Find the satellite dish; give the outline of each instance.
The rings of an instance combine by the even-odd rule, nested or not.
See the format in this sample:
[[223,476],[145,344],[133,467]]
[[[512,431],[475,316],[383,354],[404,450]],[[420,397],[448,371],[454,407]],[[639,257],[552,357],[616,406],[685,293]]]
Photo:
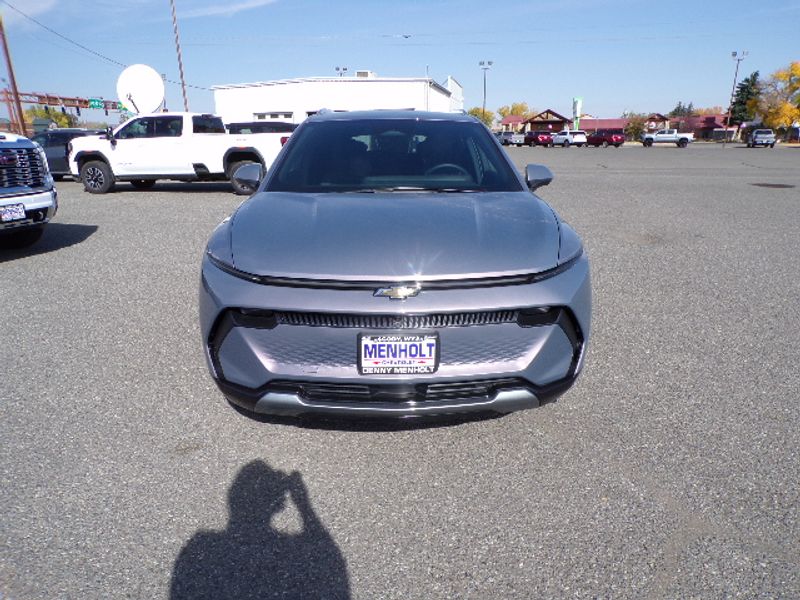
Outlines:
[[124,69],[117,80],[117,92],[119,100],[127,110],[137,113],[148,113],[155,112],[160,108],[164,101],[165,88],[162,78],[153,68],[143,64],[134,64]]

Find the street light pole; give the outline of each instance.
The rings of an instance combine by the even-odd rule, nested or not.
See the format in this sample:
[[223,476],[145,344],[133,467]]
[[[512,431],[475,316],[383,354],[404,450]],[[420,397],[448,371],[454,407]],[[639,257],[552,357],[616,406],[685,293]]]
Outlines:
[[734,99],[736,84],[738,76],[739,64],[744,60],[748,53],[748,51],[740,51],[742,52],[733,51],[731,54],[731,58],[736,61],[735,75],[734,76],[729,105],[723,139],[723,148],[725,148],[727,140],[727,132],[730,125],[732,110],[732,106]]
[[483,71],[483,97],[482,112],[482,116],[485,120],[486,104],[486,86],[487,70],[489,70],[493,64],[493,61],[480,61],[479,64],[480,67]]
[[176,49],[178,62],[184,107],[184,111],[188,112],[189,108],[184,75],[183,63],[179,38],[179,33],[177,20],[174,0],[170,0],[173,25]]
[[11,90],[11,94],[14,104],[16,115],[8,114],[12,122],[16,121],[16,127],[21,135],[26,135],[26,130],[24,116],[19,96],[19,93],[8,47],[2,17],[0,14],[0,39],[5,59]]

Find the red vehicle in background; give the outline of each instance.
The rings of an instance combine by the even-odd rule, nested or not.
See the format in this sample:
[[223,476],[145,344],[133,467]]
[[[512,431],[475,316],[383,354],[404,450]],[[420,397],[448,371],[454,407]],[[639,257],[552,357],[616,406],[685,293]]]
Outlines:
[[610,144],[618,148],[625,143],[625,136],[622,131],[612,130],[599,130],[594,133],[587,135],[587,145],[597,147],[597,146],[608,147]]
[[544,146],[549,147],[553,145],[552,137],[550,133],[546,131],[530,131],[525,133],[524,144],[530,146]]

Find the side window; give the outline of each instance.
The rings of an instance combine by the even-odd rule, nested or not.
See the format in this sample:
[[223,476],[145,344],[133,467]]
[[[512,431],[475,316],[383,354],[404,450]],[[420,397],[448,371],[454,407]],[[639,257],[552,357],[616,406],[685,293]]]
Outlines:
[[119,139],[135,139],[147,137],[148,127],[151,123],[151,119],[145,118],[133,120],[130,122],[115,135]]
[[[193,133],[225,133],[225,128],[221,118],[210,116],[192,116]],[[242,131],[238,131],[235,133],[242,133]]]
[[183,122],[183,118],[179,116],[177,117],[154,117],[154,133],[147,137],[177,137],[182,134]]

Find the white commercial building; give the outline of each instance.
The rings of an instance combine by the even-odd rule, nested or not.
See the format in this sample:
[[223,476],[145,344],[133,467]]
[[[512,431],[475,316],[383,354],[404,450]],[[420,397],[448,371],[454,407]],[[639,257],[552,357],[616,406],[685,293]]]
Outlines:
[[372,71],[356,71],[355,76],[341,77],[313,77],[252,83],[213,86],[216,112],[225,122],[280,121],[298,123],[324,108],[336,111],[345,111],[379,109],[401,109],[424,110],[439,112],[459,112],[463,110],[463,91],[461,85],[450,76],[442,85],[427,77],[413,77],[401,78],[377,77]]

